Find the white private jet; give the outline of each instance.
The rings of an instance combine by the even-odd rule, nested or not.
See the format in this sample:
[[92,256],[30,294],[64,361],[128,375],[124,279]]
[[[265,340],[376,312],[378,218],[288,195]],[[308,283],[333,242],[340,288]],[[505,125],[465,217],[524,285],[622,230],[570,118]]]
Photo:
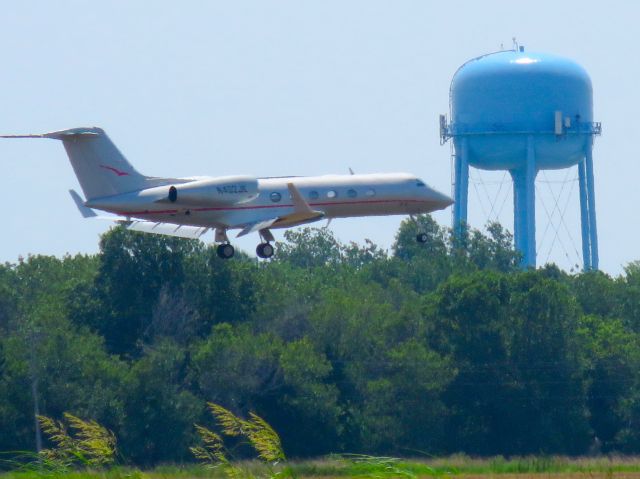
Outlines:
[[[240,229],[238,237],[257,232],[262,240],[255,251],[260,258],[269,258],[274,254],[272,229],[292,227],[324,219],[351,217],[427,213],[445,208],[453,203],[449,197],[432,189],[416,176],[402,173],[333,175],[305,177],[285,177],[259,178],[247,176],[165,178],[144,176],[134,169],[101,128],[77,128],[36,135],[0,135],[3,138],[48,138],[62,141],[87,201],[71,189],[70,193],[84,217],[97,217],[92,208],[116,214],[108,219],[125,223],[131,230],[197,239],[210,229],[214,229],[218,256],[224,259],[231,258],[235,251],[228,238],[227,230]],[[423,242],[427,239],[425,234],[419,234],[416,241]]]

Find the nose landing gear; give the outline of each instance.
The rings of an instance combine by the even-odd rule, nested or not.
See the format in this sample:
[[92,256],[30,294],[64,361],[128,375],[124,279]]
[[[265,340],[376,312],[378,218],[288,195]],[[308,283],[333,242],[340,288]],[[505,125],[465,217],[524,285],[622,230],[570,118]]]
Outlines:
[[[427,242],[429,238],[427,234],[425,232],[421,232],[419,231],[416,237],[416,241],[419,243],[425,243]],[[415,215],[410,215],[410,218],[415,225],[417,229],[421,229],[419,223],[414,216]]]
[[256,253],[258,257],[265,259],[272,257],[274,253],[274,247],[269,243],[275,240],[270,230],[265,228],[260,230],[259,234],[263,242],[258,245],[256,249]]

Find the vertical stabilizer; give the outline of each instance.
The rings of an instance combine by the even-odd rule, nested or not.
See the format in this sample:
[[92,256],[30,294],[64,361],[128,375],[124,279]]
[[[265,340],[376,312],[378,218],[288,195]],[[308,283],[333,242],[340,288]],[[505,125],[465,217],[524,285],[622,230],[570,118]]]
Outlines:
[[120,194],[166,184],[166,180],[159,178],[150,178],[139,173],[125,158],[101,128],[77,128],[42,134],[22,135],[0,135],[1,138],[50,138],[62,141],[75,173],[87,200]]
[[134,169],[101,128],[77,128],[41,135],[46,138],[58,139],[62,141],[75,173],[87,200],[139,190],[151,186],[147,180],[148,178]]

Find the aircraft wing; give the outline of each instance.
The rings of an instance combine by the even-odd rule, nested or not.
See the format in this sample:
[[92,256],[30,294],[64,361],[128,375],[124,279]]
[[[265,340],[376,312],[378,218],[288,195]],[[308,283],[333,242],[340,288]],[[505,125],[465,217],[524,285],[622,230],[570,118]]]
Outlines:
[[141,220],[133,220],[127,227],[127,229],[134,231],[172,236],[191,239],[198,239],[210,229],[207,227],[191,226],[183,225],[179,225],[168,223],[156,222]]
[[236,237],[239,237],[268,228],[277,228],[292,227],[320,220],[324,217],[324,212],[312,210],[308,204],[293,183],[288,183],[287,185],[290,193],[294,209],[292,213],[243,225],[244,227]]

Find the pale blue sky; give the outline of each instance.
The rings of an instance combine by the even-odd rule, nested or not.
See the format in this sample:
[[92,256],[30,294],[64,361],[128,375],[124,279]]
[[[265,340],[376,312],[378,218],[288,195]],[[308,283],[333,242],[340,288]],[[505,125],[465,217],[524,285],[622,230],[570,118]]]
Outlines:
[[[102,126],[129,159],[144,174],[175,176],[240,174],[268,175],[341,173],[351,167],[358,172],[401,171],[416,173],[437,189],[450,192],[450,147],[438,145],[438,114],[448,112],[449,81],[458,66],[471,57],[511,45],[513,35],[528,49],[567,56],[585,66],[594,84],[595,120],[603,122],[603,136],[597,139],[594,153],[601,268],[616,275],[627,262],[640,258],[638,215],[640,163],[633,145],[640,129],[636,117],[640,102],[635,34],[640,13],[638,2],[538,1],[534,2],[390,1],[123,1],[57,1],[5,2],[0,15],[0,132],[7,133],[43,132],[75,126]],[[0,261],[12,261],[29,253],[56,254],[98,251],[98,236],[109,224],[82,221],[66,189],[79,187],[60,143],[50,140],[5,140],[0,143],[0,163],[3,173],[4,233],[0,238]],[[370,239],[388,248],[402,217],[335,220],[331,226],[342,241]],[[576,257],[567,234],[561,246],[548,231],[539,253],[540,263],[549,257],[567,268]],[[482,188],[470,191],[470,223],[482,227]],[[564,218],[579,252],[578,209],[570,208]],[[235,242],[253,253],[257,237]],[[538,207],[539,237],[545,229],[545,212]],[[443,224],[451,222],[449,209],[434,216]],[[507,204],[503,214],[507,227],[512,205]],[[570,200],[577,206],[577,189]]]

